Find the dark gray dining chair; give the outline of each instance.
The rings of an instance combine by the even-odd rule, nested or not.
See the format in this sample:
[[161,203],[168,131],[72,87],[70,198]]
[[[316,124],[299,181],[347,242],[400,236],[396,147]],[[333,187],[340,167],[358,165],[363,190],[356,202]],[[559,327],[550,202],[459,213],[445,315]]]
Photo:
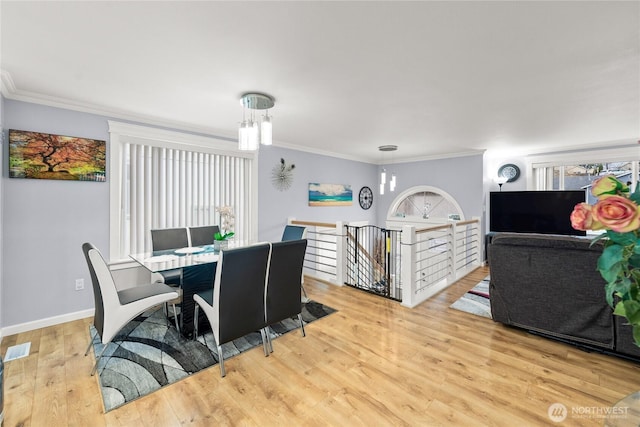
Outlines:
[[[265,310],[264,306],[265,290],[270,252],[270,244],[266,243],[220,251],[213,288],[195,294],[193,298],[195,302],[194,319],[198,319],[199,308],[203,310],[211,326],[216,343],[221,375],[223,378],[226,374],[222,346],[223,344],[256,331],[261,333],[265,356],[268,355],[267,343],[264,331],[265,325]],[[197,320],[194,324],[194,339],[197,339],[197,333]]]
[[[170,287],[161,283],[154,283],[139,285],[122,290],[117,290],[114,280],[107,264],[98,249],[90,243],[85,243],[81,246],[88,265],[93,287],[95,308],[94,320],[93,324],[103,344],[103,348],[100,354],[96,354],[96,362],[91,372],[92,376],[97,369],[98,363],[107,346],[122,328],[138,315],[156,306],[168,303],[178,297],[178,293]],[[91,339],[85,355],[89,353],[92,343]]]
[[[217,262],[211,262],[183,268],[182,293],[182,300],[180,306],[181,312],[180,321],[180,330],[183,336],[187,337],[191,337],[194,332],[194,311],[195,303],[193,297],[197,293],[213,289],[213,284],[215,277],[217,266]],[[199,327],[205,325],[207,321],[203,311],[197,320]]]
[[188,227],[191,242],[190,246],[198,246],[209,245],[214,244],[214,237],[216,233],[220,231],[218,224],[208,226]]
[[[290,225],[286,225],[283,231],[281,241],[285,241],[306,239],[307,231],[306,227],[302,226]],[[309,300],[305,289],[303,283],[303,279],[301,276],[301,282],[300,286],[304,295],[304,302],[308,302]]]
[[[301,285],[303,266],[307,243],[307,239],[272,243],[271,255],[265,300],[265,310],[266,324],[270,325],[297,316],[300,323],[301,333],[305,336],[302,314]],[[269,351],[273,351],[269,331],[267,327],[266,334]]]
[[[189,239],[187,227],[181,228],[152,229],[151,232],[152,249],[154,252],[187,247],[189,246]],[[181,285],[182,277],[182,269],[175,269],[160,272],[165,284],[173,286],[177,286]]]

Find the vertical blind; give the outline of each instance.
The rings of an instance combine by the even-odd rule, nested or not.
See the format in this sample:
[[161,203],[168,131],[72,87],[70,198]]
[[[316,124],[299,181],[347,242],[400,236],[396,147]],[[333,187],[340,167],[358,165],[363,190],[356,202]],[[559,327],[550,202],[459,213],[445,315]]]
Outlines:
[[122,147],[121,207],[122,211],[120,250],[121,255],[151,251],[150,229],[211,225],[220,225],[220,215],[215,209],[227,205],[233,207],[235,222],[233,229],[237,239],[247,239],[253,234],[250,211],[251,205],[252,159],[247,158],[131,143],[125,143]]

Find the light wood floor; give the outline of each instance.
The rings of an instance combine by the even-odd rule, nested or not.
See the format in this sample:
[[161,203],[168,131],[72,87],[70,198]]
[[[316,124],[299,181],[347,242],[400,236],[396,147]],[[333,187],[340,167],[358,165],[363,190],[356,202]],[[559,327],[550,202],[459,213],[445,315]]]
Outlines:
[[[487,274],[487,268],[481,268],[414,310],[354,289],[315,282],[305,284],[309,297],[338,309],[336,313],[308,325],[305,339],[297,331],[274,340],[274,353],[266,359],[259,347],[226,361],[227,376],[221,379],[217,365],[104,415],[96,377],[89,376],[94,355],[84,357],[90,318],[4,338],[0,349],[3,355],[9,345],[31,341],[31,356],[5,364],[5,426],[92,426],[111,425],[142,426],[214,425],[283,426],[383,426],[478,425],[532,426],[553,424],[546,414],[550,405],[559,401],[569,408],[607,408],[626,395],[640,388],[640,366],[618,358],[589,353],[483,319],[447,307]],[[602,418],[578,418],[571,414],[562,425],[602,425]]]

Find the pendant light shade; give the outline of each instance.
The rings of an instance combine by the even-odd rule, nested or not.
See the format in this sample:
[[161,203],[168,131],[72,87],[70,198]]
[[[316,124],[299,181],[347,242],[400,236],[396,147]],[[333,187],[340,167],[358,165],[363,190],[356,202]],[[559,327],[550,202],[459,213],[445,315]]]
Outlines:
[[266,145],[272,145],[272,127],[271,118],[267,113],[263,118],[261,123],[260,140],[261,144]]
[[[241,96],[240,102],[243,107],[243,120],[240,124],[239,130],[238,147],[241,150],[249,150],[253,151],[258,150],[260,143],[264,145],[272,145],[272,123],[271,118],[268,113],[268,109],[272,108],[275,104],[274,98],[268,95],[259,93],[247,93]],[[255,110],[267,110],[266,114],[264,115],[260,124],[255,118]],[[250,118],[245,120],[245,118],[248,109]]]
[[[387,173],[386,168],[383,167],[380,176],[380,189],[379,191],[380,195],[384,195],[385,191],[385,187],[387,182]],[[390,151],[392,152],[397,150],[397,145],[384,145],[378,147],[379,151],[386,152]],[[393,172],[389,181],[389,190],[394,193],[396,186],[396,176]]]

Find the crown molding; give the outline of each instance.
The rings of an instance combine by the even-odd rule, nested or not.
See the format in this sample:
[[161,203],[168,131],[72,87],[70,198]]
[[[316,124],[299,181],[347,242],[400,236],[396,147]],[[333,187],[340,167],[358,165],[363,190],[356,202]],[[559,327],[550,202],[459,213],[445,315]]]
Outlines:
[[[130,121],[142,124],[155,126],[166,129],[178,130],[229,141],[237,141],[237,133],[200,126],[196,126],[182,122],[163,119],[157,117],[137,114],[123,109],[108,108],[104,106],[31,92],[18,89],[8,71],[0,69],[0,90],[3,96],[8,99],[103,116],[109,119],[116,119]],[[375,160],[374,156],[360,157],[278,141],[274,139],[272,146],[353,161],[377,165],[416,162],[458,157],[463,157],[482,154],[485,150],[406,158],[394,156],[392,161]]]
[[131,121],[160,127],[168,129],[173,129],[233,141],[237,141],[237,133],[200,126],[196,126],[182,122],[163,119],[157,117],[133,113],[124,109],[116,109],[94,104],[41,94],[17,89],[9,72],[0,69],[1,91],[3,96],[8,99],[53,107],[92,114],[104,116],[108,119],[117,119]]

